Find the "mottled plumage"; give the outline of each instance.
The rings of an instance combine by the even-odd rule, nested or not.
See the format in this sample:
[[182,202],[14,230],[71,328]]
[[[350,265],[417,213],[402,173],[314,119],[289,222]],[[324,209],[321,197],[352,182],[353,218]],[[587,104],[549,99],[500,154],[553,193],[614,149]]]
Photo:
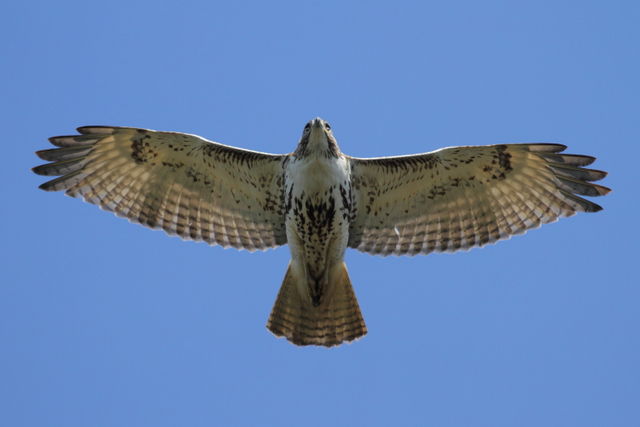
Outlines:
[[287,155],[268,154],[222,145],[193,135],[133,128],[93,126],[78,128],[79,135],[49,138],[58,148],[36,152],[40,158],[51,162],[34,168],[35,173],[59,177],[40,185],[45,191],[61,190],[143,225],[194,240],[252,251],[289,244],[291,260],[267,326],[274,333],[300,345],[337,345],[363,336],[367,331],[343,259],[347,247],[374,254],[412,255],[471,248],[500,240],[578,212],[597,212],[601,207],[581,197],[606,195],[610,189],[591,183],[606,177],[606,172],[584,168],[596,159],[588,156],[564,154],[565,146],[557,144],[513,144],[446,148],[429,153],[406,156],[363,159],[343,155],[327,122],[317,118],[307,123],[296,151]]

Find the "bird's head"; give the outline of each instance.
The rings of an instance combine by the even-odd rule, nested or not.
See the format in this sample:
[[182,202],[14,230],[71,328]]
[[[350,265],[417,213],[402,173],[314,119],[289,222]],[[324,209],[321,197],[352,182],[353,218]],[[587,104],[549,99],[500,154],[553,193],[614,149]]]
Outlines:
[[308,121],[305,126],[299,143],[294,153],[296,157],[314,156],[337,157],[341,154],[335,138],[332,133],[331,127],[328,122],[318,117]]

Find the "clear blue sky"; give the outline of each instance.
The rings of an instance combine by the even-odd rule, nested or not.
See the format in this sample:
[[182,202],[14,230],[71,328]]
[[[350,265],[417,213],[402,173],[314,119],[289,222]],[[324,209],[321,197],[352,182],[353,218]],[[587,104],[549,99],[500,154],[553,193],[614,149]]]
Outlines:
[[[640,424],[640,281],[638,277],[638,158],[640,154],[640,7],[636,1],[454,1],[450,2],[246,1],[157,2],[145,1],[74,2],[4,2],[0,8],[0,69],[3,165],[0,169],[2,247],[0,298],[0,425],[13,427],[190,426],[632,426]],[[444,146],[541,141],[567,144],[570,152],[598,156],[594,167],[611,172],[603,183],[615,191],[599,200],[605,211],[579,215],[486,248],[457,254],[407,258],[382,258],[349,251],[346,258],[370,332],[362,341],[335,349],[299,348],[273,337],[264,326],[287,266],[288,248],[253,254],[188,242],[137,226],[75,199],[36,189],[43,180],[29,171],[40,162],[32,152],[48,147],[47,136],[73,133],[76,126],[91,124],[124,125],[194,133],[228,144],[277,153],[292,151],[306,121],[317,115],[329,120],[344,152],[361,157],[430,151]]]

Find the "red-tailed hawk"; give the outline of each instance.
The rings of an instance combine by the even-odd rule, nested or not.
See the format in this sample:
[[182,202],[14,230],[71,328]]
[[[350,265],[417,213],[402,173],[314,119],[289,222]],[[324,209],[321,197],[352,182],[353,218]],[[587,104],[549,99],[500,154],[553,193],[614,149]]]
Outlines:
[[594,157],[561,153],[567,147],[557,144],[513,144],[453,147],[416,155],[364,159],[347,156],[340,151],[329,124],[318,117],[307,123],[296,150],[292,154],[274,155],[227,146],[189,134],[120,127],[91,126],[78,128],[79,135],[51,137],[50,142],[58,148],[36,152],[49,163],[33,168],[36,174],[60,176],[39,186],[48,191],[60,190],[148,227],[160,229],[183,238],[251,251],[289,244],[291,260],[267,326],[276,336],[283,336],[295,344],[333,346],[366,335],[366,328],[343,259],[347,247],[373,254],[416,255],[439,251],[454,251],[488,244],[579,212],[597,212],[602,207],[577,195],[600,196],[611,190],[591,182],[605,178],[606,172],[584,168],[594,161]]

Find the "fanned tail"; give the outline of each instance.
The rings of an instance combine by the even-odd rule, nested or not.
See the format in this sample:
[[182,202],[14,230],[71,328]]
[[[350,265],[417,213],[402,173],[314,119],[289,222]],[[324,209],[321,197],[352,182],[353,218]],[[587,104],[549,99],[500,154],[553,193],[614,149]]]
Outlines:
[[267,328],[276,336],[283,336],[296,345],[319,345],[329,347],[357,339],[365,335],[367,331],[345,264],[343,262],[331,288],[331,295],[318,306],[314,306],[308,301],[301,297],[296,281],[298,280],[292,272],[291,263],[289,266],[267,324]]

